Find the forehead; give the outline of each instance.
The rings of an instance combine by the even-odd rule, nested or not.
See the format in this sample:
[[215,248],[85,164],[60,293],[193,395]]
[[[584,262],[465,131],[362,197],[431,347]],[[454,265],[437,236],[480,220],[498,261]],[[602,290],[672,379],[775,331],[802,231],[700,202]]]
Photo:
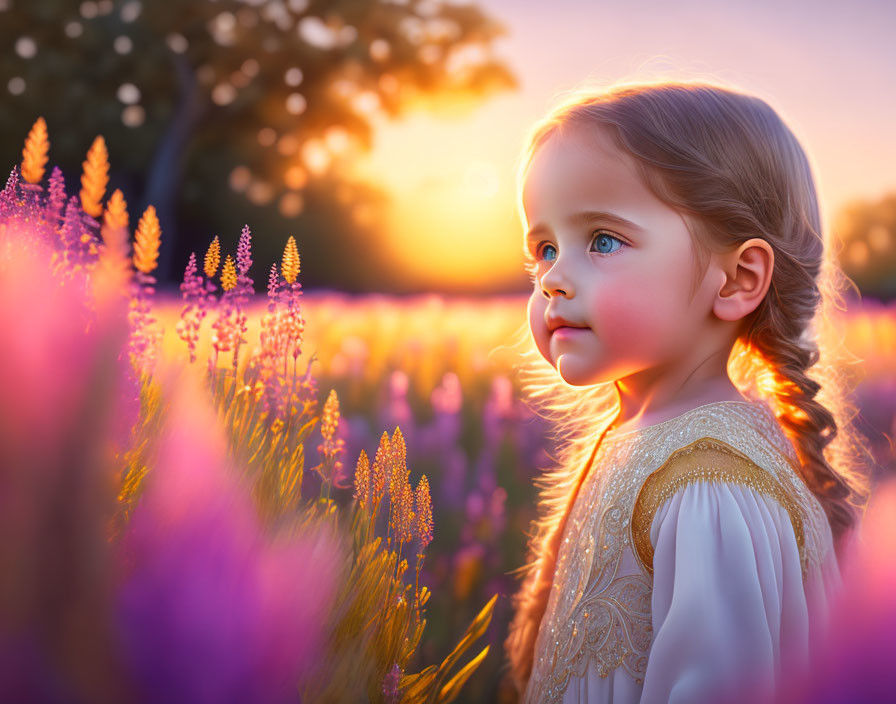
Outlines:
[[612,211],[622,217],[638,222],[650,208],[665,207],[651,192],[638,172],[634,157],[617,147],[606,128],[589,129],[573,128],[562,133],[558,131],[549,137],[536,151],[525,174],[522,195],[527,222],[531,228],[541,222],[560,221],[569,213],[587,209]]

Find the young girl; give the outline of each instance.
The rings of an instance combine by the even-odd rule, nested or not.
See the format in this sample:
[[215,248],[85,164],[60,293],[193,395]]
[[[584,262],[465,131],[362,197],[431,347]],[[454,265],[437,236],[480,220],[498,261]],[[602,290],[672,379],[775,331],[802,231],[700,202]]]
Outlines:
[[561,449],[558,467],[541,479],[540,509],[506,645],[510,674],[524,702],[717,703],[734,691],[757,703],[769,698],[778,680],[809,665],[810,646],[824,629],[826,608],[839,584],[838,552],[867,498],[866,449],[849,423],[855,411],[845,400],[828,338],[828,313],[843,278],[825,251],[820,214],[809,163],[800,144],[775,111],[760,99],[705,82],[626,85],[572,96],[533,130],[521,164],[519,204],[527,234],[524,249],[534,287],[527,310],[534,347],[524,390],[554,424]]

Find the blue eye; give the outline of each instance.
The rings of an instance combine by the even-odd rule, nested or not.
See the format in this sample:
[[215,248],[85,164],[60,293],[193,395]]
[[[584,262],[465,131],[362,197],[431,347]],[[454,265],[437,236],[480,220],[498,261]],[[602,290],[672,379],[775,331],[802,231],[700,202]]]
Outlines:
[[[543,254],[547,248],[554,248],[552,247],[554,246],[549,243],[543,243],[545,247],[540,247],[536,252],[536,259],[540,258],[539,254],[540,255]],[[548,261],[552,261],[552,259],[545,259]],[[553,258],[556,258],[556,254],[555,257]]]
[[[597,243],[597,249],[590,250],[602,254],[613,254],[626,245],[623,241],[616,237],[605,233],[601,233],[592,241]],[[556,249],[554,245],[549,242],[542,242],[536,250],[535,255],[536,260],[553,261],[556,257]],[[549,249],[554,250],[554,256],[550,257],[545,254]]]
[[[623,242],[616,237],[606,234],[599,234],[594,240],[597,244],[597,252],[604,254],[610,254],[615,252],[622,248]],[[619,245],[614,247],[614,244]]]

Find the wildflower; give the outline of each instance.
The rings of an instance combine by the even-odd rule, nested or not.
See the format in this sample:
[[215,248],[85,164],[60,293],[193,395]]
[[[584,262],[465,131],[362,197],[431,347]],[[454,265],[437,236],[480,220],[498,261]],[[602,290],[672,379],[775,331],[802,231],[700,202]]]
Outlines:
[[400,679],[403,672],[396,662],[384,678],[383,686],[383,690],[387,704],[397,704],[400,698],[399,687]]
[[323,442],[316,448],[322,456],[322,461],[316,469],[325,481],[330,482],[337,476],[342,467],[342,463],[338,458],[343,451],[344,441],[336,436],[340,419],[338,398],[335,390],[331,390],[325,403],[321,424],[321,431]]
[[395,536],[396,540],[402,543],[412,540],[414,535],[415,518],[413,509],[414,493],[409,482],[405,481],[396,485],[394,491],[390,489],[390,526]]
[[362,509],[366,508],[368,502],[370,491],[370,471],[369,460],[365,450],[361,449],[355,473],[354,490],[354,498]]
[[409,471],[406,461],[406,446],[400,429],[397,426],[390,441],[390,463],[391,467],[389,489],[391,494],[398,496],[402,486],[409,481]]
[[259,390],[264,396],[266,411],[278,418],[283,412],[283,393],[285,388],[286,364],[286,356],[284,350],[283,327],[281,323],[283,318],[282,312],[277,310],[277,290],[279,286],[279,277],[276,263],[273,263],[269,277],[267,311],[262,317],[258,348],[250,361],[250,368],[257,370]]
[[48,198],[45,210],[45,219],[54,231],[58,228],[60,220],[66,200],[65,185],[64,177],[61,170],[58,166],[54,166],[49,179]]
[[239,276],[239,282],[246,292],[254,293],[253,284],[253,280],[247,276],[252,263],[251,254],[251,232],[249,226],[245,225],[241,232],[237,249],[237,268]]
[[417,533],[420,538],[422,547],[425,549],[432,540],[433,534],[433,526],[432,505],[428,480],[424,474],[417,486],[415,498],[416,508],[416,523]]
[[104,228],[110,230],[119,230],[126,229],[129,224],[129,218],[127,210],[127,204],[120,189],[116,189],[112,194],[107,204],[104,214]]
[[19,177],[17,168],[13,167],[4,189],[0,194],[0,219],[7,220],[17,216],[18,212],[18,181]]
[[224,291],[228,292],[234,289],[237,284],[237,277],[236,268],[232,258],[227,254],[221,275],[221,286]]
[[291,284],[295,283],[300,271],[300,259],[296,243],[294,237],[290,236],[287,241],[282,260],[282,266],[281,268],[283,276],[287,283]]
[[213,326],[212,345],[215,352],[213,357],[209,361],[211,370],[217,368],[218,355],[222,352],[229,352],[235,350],[236,340],[239,336],[238,316],[239,314],[234,304],[233,292],[237,284],[237,275],[235,263],[231,256],[227,255],[221,273],[221,286],[224,292],[219,305],[219,314]]
[[154,366],[157,350],[163,331],[152,326],[156,319],[151,314],[151,299],[155,291],[154,287],[156,280],[151,274],[156,266],[161,235],[161,231],[154,207],[149,205],[140,220],[135,234],[133,262],[136,271],[136,281],[132,287],[131,306],[129,314],[132,330],[129,348],[131,359],[135,367],[145,372],[150,372]]
[[238,367],[239,353],[240,346],[248,341],[243,337],[247,331],[247,325],[248,317],[244,309],[250,298],[254,293],[254,283],[252,278],[247,275],[252,263],[251,256],[251,233],[249,227],[245,225],[241,233],[237,249],[237,259],[236,263],[237,275],[237,283],[234,293],[233,299],[235,311],[235,319],[234,324],[236,336],[234,348],[233,365],[234,370]]
[[387,478],[386,471],[390,453],[389,440],[388,432],[384,431],[381,437],[379,445],[376,451],[373,466],[371,473],[371,500],[377,505],[384,494],[385,486]]
[[[60,243],[62,247],[62,258],[64,269],[75,269],[86,263],[86,253],[84,247],[84,235],[89,233],[84,232],[84,225],[77,196],[72,196],[67,202],[60,232]],[[60,273],[66,274],[67,270]]]
[[128,228],[129,220],[126,203],[120,190],[116,189],[107,203],[103,218],[103,224],[101,229],[102,243],[100,258],[103,270],[96,275],[114,279],[116,286],[123,286],[129,280],[131,272],[129,264],[129,235]]
[[156,268],[160,243],[161,230],[154,206],[149,205],[140,220],[135,235],[133,262],[136,269],[145,274],[149,274]]
[[22,176],[29,184],[39,184],[43,178],[45,165],[48,159],[49,144],[46,124],[43,117],[38,117],[27,137],[23,151],[23,159],[21,167]]
[[206,276],[211,280],[217,273],[220,261],[220,245],[218,236],[215,236],[207,251],[204,260],[204,269]]
[[176,327],[177,335],[188,344],[191,364],[197,359],[195,352],[202,320],[206,315],[202,277],[197,274],[196,254],[191,252],[185,272],[183,282],[180,287],[185,304],[181,312],[181,318]]
[[108,180],[108,173],[109,167],[108,154],[104,140],[102,136],[97,136],[88,151],[86,159],[83,163],[83,172],[81,180],[82,188],[80,193],[81,203],[84,212],[97,219],[102,213],[102,201]]

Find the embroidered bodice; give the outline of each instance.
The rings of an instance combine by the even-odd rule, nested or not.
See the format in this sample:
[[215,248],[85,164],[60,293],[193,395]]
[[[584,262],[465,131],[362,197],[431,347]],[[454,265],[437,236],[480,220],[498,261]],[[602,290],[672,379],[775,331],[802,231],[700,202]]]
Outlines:
[[764,401],[726,401],[707,404],[655,425],[604,437],[572,505],[558,553],[553,583],[535,644],[534,664],[523,702],[560,702],[571,676],[582,676],[590,661],[597,665],[601,677],[620,667],[639,685],[643,684],[652,637],[651,601],[653,548],[649,536],[654,513],[680,488],[699,480],[715,480],[747,486],[778,501],[789,513],[799,549],[804,581],[809,570],[818,570],[832,548],[829,527],[823,509],[797,472],[798,457],[769,406]]

